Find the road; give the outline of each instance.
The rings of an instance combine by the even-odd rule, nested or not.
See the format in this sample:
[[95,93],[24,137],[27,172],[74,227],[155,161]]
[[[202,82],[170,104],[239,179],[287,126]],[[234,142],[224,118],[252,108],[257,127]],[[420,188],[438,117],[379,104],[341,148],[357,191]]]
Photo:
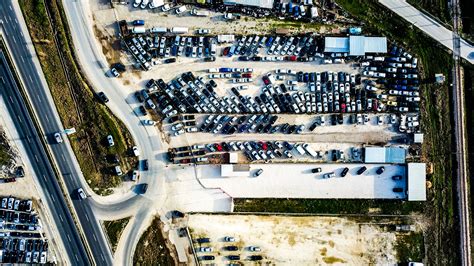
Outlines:
[[[144,195],[135,196],[130,192],[117,201],[112,203],[116,207],[110,208],[110,203],[101,205],[97,204],[95,212],[102,215],[125,215],[121,208],[132,208],[136,213],[124,231],[114,256],[114,264],[127,265],[132,265],[133,252],[141,234],[150,223],[155,213],[163,214],[167,211],[160,209],[165,200],[167,190],[165,172],[164,147],[155,128],[145,128],[135,113],[139,105],[132,93],[128,93],[126,89],[116,79],[110,78],[105,75],[109,70],[106,59],[98,48],[100,47],[92,31],[92,15],[87,1],[62,1],[67,16],[72,35],[75,50],[83,71],[96,91],[104,91],[110,100],[107,105],[111,110],[127,127],[140,150],[140,159],[149,159],[149,171],[141,171],[140,183],[148,183],[148,192]],[[113,212],[113,208],[123,213]],[[128,202],[133,198],[132,203]]]
[[5,100],[5,102],[13,120],[20,138],[24,144],[25,149],[32,161],[36,161],[31,166],[31,170],[35,172],[35,175],[43,178],[38,178],[38,182],[47,193],[49,197],[42,199],[50,206],[54,206],[54,208],[50,208],[52,218],[56,225],[59,234],[62,238],[66,250],[70,256],[70,260],[76,265],[89,265],[88,257],[66,202],[63,197],[61,189],[58,183],[54,172],[41,140],[42,136],[38,135],[35,127],[19,89],[7,64],[3,51],[0,54],[1,59],[0,70],[0,76],[2,81],[0,83],[0,92]]
[[[22,16],[17,1],[3,1],[0,5],[0,16],[3,20],[2,26],[4,37],[10,48],[31,103],[47,141],[52,141],[52,136],[55,132],[64,131],[38,61]],[[112,265],[111,253],[98,221],[95,217],[88,199],[83,201],[78,200],[75,191],[82,186],[80,180],[83,179],[82,174],[66,137],[62,137],[66,140],[61,144],[50,145],[50,150],[60,172],[68,193],[72,200],[74,208],[96,264],[103,265]],[[79,245],[81,240],[77,232],[71,232],[65,235],[71,241],[78,244],[71,245],[70,255],[77,260],[77,265],[90,264],[88,257],[83,245]],[[51,203],[52,208],[61,209],[60,200]],[[59,189],[57,192],[51,191],[63,200]],[[73,219],[68,216],[62,215],[63,219]],[[48,174],[49,179],[54,178],[53,175]]]
[[469,181],[467,159],[466,160],[467,152],[465,118],[465,99],[460,62],[460,58],[462,55],[462,41],[459,35],[459,30],[461,22],[460,17],[460,6],[458,0],[452,1],[453,33],[453,57],[454,61],[452,86],[453,90],[454,114],[455,138],[456,145],[457,177],[457,192],[459,219],[460,247],[461,259],[461,264],[465,266],[472,266],[471,251],[470,226],[469,206]]
[[[431,18],[427,15],[409,4],[404,0],[379,0],[379,2],[421,30],[444,46],[453,51],[454,43],[453,32],[449,30],[435,20]],[[468,43],[464,40],[460,38],[460,56],[468,61],[472,64],[474,64],[474,46]]]

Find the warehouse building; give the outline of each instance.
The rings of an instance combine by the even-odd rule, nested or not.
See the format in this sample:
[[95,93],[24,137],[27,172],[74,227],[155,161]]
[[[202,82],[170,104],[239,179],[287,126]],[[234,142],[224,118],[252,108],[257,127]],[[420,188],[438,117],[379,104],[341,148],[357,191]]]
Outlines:
[[325,37],[325,46],[324,53],[346,53],[350,56],[362,56],[368,53],[371,54],[376,54],[387,53],[387,41],[386,37],[377,37],[355,36],[351,36],[347,37]]
[[406,150],[404,148],[396,147],[366,147],[364,150],[364,163],[382,163],[401,164],[405,163],[406,154]]
[[407,168],[407,193],[408,201],[426,201],[426,163],[408,163]]
[[272,9],[274,4],[274,0],[224,0],[223,3],[225,5],[234,5],[249,6],[261,8],[266,9]]

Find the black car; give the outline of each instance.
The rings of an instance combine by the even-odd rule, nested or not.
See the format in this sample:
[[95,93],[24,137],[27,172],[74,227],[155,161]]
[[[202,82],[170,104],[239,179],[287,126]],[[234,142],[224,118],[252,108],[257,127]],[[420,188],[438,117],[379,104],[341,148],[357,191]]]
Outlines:
[[361,175],[363,173],[367,170],[367,167],[366,166],[362,166],[361,168],[357,170],[357,175]]
[[346,167],[342,170],[341,175],[341,177],[345,177],[349,170],[350,169]]
[[139,109],[141,114],[143,115],[147,115],[147,111],[145,107],[142,105],[140,105]]
[[275,115],[271,117],[269,123],[269,124],[273,125],[276,121],[278,118],[279,117]]
[[178,116],[173,116],[168,119],[168,123],[173,123],[179,120],[181,118]]
[[230,260],[240,260],[240,256],[238,255],[229,255],[226,257]]
[[104,92],[99,92],[98,95],[99,99],[104,103],[110,102],[109,101],[109,100],[107,96],[106,96]]
[[167,58],[169,59],[166,59],[162,62],[166,64],[167,64],[176,62],[176,58]]
[[154,84],[155,86],[155,80],[153,79],[151,79],[144,85],[148,88],[151,88]]
[[148,160],[146,159],[142,161],[143,166],[143,170],[149,170],[149,167]]
[[378,168],[376,172],[376,174],[380,175],[381,174],[385,171],[385,170],[384,166],[382,166]]
[[214,260],[215,258],[215,256],[209,255],[204,255],[206,256],[202,256],[201,259],[202,260]]
[[135,95],[136,99],[140,102],[144,102],[144,99],[140,91],[136,91],[134,95]]
[[210,80],[209,83],[211,86],[215,88],[216,86],[217,88],[217,85],[215,81],[214,80]]
[[207,62],[212,62],[216,60],[216,57],[214,56],[210,56],[212,57],[208,57],[204,58],[204,61]]
[[314,168],[311,170],[313,174],[314,173],[318,173],[322,172],[322,170],[319,166],[318,168]]
[[319,124],[316,120],[316,122],[312,122],[314,123],[309,127],[309,131],[313,131],[317,126]]
[[399,187],[395,187],[394,189],[393,187],[393,192],[403,192],[404,191],[403,188]]
[[225,245],[224,250],[231,251],[237,251],[238,249],[238,247],[236,246],[226,246]]
[[253,256],[249,256],[249,259],[253,261],[263,260],[262,259],[264,258],[260,255],[251,255]]
[[248,61],[251,59],[247,56],[239,56],[238,59],[240,61]]

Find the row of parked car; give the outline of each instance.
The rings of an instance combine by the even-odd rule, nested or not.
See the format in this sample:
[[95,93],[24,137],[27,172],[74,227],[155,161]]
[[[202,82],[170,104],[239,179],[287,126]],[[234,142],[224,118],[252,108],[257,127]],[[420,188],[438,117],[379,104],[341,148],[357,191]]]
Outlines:
[[[211,243],[211,239],[206,237],[202,237],[195,240],[199,246],[194,249],[198,253],[210,253],[216,251],[211,247],[209,247],[208,243]],[[236,245],[236,238],[229,236],[222,238],[226,245],[222,247],[221,252],[235,252],[240,251],[240,247]],[[230,254],[225,256],[227,260],[236,261],[241,260],[241,254]],[[256,252],[260,252],[261,248],[257,246],[249,246],[242,249],[243,251]],[[201,261],[202,260],[216,260],[214,255],[207,254],[199,257]],[[253,261],[258,261],[264,258],[260,255],[251,255],[246,258]]]
[[0,220],[0,263],[38,263],[45,264],[47,260],[48,242],[40,232],[41,228],[37,214],[33,211],[33,204],[32,200],[24,200],[13,197],[5,197],[1,199]]

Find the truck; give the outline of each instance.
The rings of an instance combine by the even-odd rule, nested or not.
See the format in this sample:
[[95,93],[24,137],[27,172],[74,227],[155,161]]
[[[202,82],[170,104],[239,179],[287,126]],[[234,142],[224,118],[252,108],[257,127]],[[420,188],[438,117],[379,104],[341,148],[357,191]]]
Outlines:
[[318,8],[316,7],[311,7],[310,11],[311,17],[311,18],[315,18],[319,16],[318,12]]
[[129,31],[126,20],[122,20],[117,23],[119,23],[119,27],[121,35],[121,36],[125,36],[129,34]]
[[162,0],[152,0],[149,4],[149,8],[152,9],[157,8],[164,5],[164,1]]
[[233,43],[235,40],[235,35],[230,35],[231,34],[227,35],[218,35],[217,38],[218,43]]
[[188,28],[186,27],[173,27],[172,29],[171,27],[171,32],[177,34],[183,34],[188,33]]
[[309,146],[310,145],[306,143],[302,145],[304,149],[305,149],[308,154],[315,158],[319,157],[318,156],[318,155],[314,150],[313,148]]
[[210,15],[210,12],[208,11],[203,10],[199,10],[195,8],[191,10],[191,15],[203,17],[206,17]]
[[145,27],[141,26],[137,26],[139,27],[133,27],[132,32],[132,33],[136,34],[145,33],[146,31]]
[[210,47],[210,53],[213,57],[216,53],[217,49],[217,45],[214,43],[212,43]]
[[297,150],[300,155],[304,155],[305,153],[305,151],[301,145],[302,144],[297,144],[294,146],[296,150]]

